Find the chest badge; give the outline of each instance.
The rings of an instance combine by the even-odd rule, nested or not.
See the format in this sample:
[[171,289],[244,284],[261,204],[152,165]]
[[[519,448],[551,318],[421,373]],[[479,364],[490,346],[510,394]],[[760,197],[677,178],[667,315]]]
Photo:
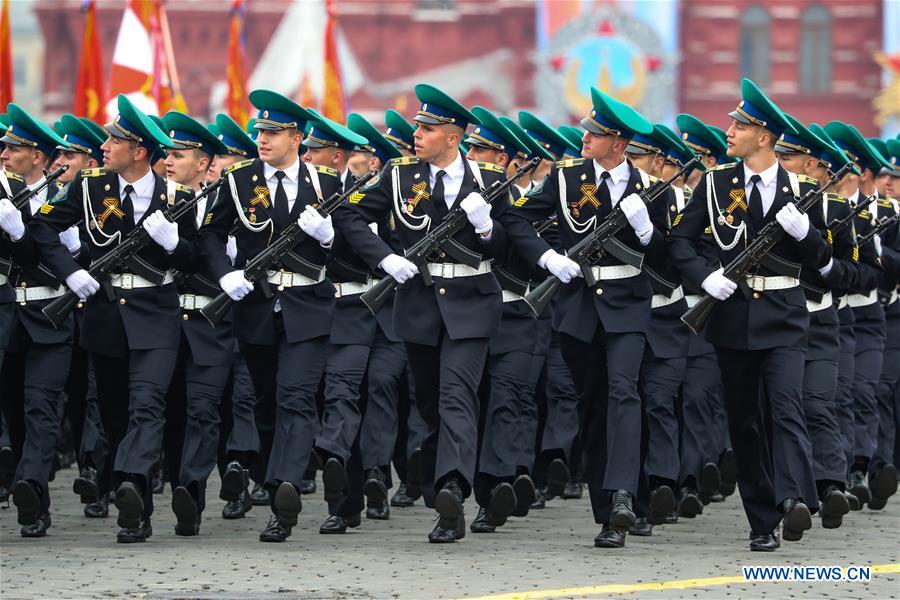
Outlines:
[[263,208],[269,208],[270,204],[269,200],[270,196],[269,188],[266,186],[257,186],[253,188],[254,197],[250,201],[251,206],[262,204]]
[[106,220],[111,216],[114,216],[122,220],[126,215],[120,206],[120,198],[111,196],[103,199],[103,206],[105,207],[103,212],[97,216],[97,221],[102,228],[105,224]]

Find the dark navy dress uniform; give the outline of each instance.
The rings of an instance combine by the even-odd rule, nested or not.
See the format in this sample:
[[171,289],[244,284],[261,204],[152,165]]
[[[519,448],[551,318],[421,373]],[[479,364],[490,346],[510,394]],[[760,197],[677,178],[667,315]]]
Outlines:
[[[113,485],[131,481],[143,497],[142,504],[120,509],[120,542],[131,537],[126,530],[142,529],[142,533],[126,541],[142,541],[147,535],[153,505],[149,474],[161,451],[164,423],[165,395],[174,369],[180,333],[179,297],[171,275],[173,269],[188,269],[197,254],[194,242],[196,227],[192,214],[186,214],[178,223],[179,242],[171,255],[154,243],[147,244],[137,255],[141,265],[132,260],[111,278],[111,295],[102,290],[87,300],[80,344],[89,351],[96,374],[98,401],[110,451],[100,475],[101,490],[113,489]],[[66,198],[35,220],[32,230],[49,267],[62,280],[81,268],[59,242],[57,233],[83,220],[83,236],[88,239],[92,260],[97,260],[115,247],[119,239],[141,225],[150,214],[187,199],[191,190],[163,179],[150,171],[127,190],[120,176],[102,169],[84,170],[72,183]],[[124,97],[119,97],[120,115],[107,128],[111,135],[154,145],[169,143],[165,135]],[[136,223],[130,189],[136,195],[149,192],[148,209]],[[154,285],[139,274],[149,265],[155,272],[165,274],[163,285]],[[131,513],[141,507],[140,518]]]
[[[637,492],[640,464],[641,402],[638,392],[638,376],[650,319],[650,303],[653,292],[646,274],[605,253],[595,263],[599,281],[597,286],[588,289],[579,278],[560,287],[554,317],[554,328],[561,333],[561,350],[574,378],[580,401],[582,444],[589,460],[588,480],[594,517],[597,523],[608,524],[612,508],[612,491],[623,490],[634,496]],[[541,189],[533,191],[506,213],[503,223],[524,257],[534,265],[551,247],[535,234],[532,224],[556,213],[562,245],[571,248],[610,213],[612,205],[597,195],[600,171],[593,162],[583,159],[569,159],[556,163]],[[659,264],[664,253],[662,232],[665,221],[666,203],[660,202],[649,207],[653,230],[649,244],[642,246],[633,230],[626,225],[616,236],[619,241],[645,256],[648,264]],[[595,97],[589,131],[608,135],[612,129],[633,135],[622,123],[606,123],[598,130],[597,120],[604,117],[596,107],[604,108],[599,91],[593,90]],[[647,175],[627,163],[619,168],[627,169],[627,180],[622,198],[646,189],[650,182]],[[651,129],[650,123],[635,113],[640,128],[646,133]],[[607,98],[606,105],[616,101]]]
[[[746,296],[740,290],[716,306],[708,319],[706,336],[718,352],[731,438],[738,463],[738,485],[753,535],[772,534],[782,519],[782,506],[786,500],[799,498],[815,512],[818,504],[812,467],[811,448],[802,409],[802,375],[809,316],[799,282],[778,274],[761,267],[756,275],[764,278],[749,282],[755,289]],[[669,251],[682,277],[698,287],[714,269],[699,249],[708,226],[719,249],[720,264],[727,265],[766,222],[773,220],[780,209],[810,188],[775,164],[773,203],[762,218],[746,197],[745,167],[741,165],[716,167],[705,176],[695,190],[691,201],[675,224],[669,238]],[[801,243],[786,235],[774,246],[773,253],[786,260],[816,269],[827,265],[832,251],[813,226]],[[788,128],[781,113],[754,87],[747,79],[743,83],[744,99],[752,98],[757,103],[743,102],[731,116],[758,125],[764,121],[775,135]],[[771,427],[762,420],[762,413],[770,414]]]

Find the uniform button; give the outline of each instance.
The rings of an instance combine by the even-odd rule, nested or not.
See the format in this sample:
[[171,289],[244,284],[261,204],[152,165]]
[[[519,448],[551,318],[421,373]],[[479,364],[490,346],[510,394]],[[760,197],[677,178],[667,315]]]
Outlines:
[[446,292],[445,288],[441,288],[438,290],[440,295],[444,295]]
[[596,294],[599,296],[603,294],[603,290],[602,289],[598,287],[596,290]]
[[25,288],[27,287],[27,283],[25,282],[21,282],[20,285],[21,288]]
[[277,287],[278,291],[283,292],[285,288],[283,287],[285,286],[281,285]]
[[753,298],[756,299],[760,298],[760,293],[758,292],[754,292],[753,294]]
[[76,308],[81,309],[83,308],[84,304],[80,302],[76,305]]
[[25,305],[26,307],[26,302],[20,302],[19,305],[24,307]]
[[189,315],[185,313],[182,317],[184,321],[190,320],[189,319]]
[[126,300],[125,298],[121,298],[119,301],[120,305],[122,305],[126,304]]
[[442,251],[438,253],[440,258],[444,258],[446,257],[446,253]]

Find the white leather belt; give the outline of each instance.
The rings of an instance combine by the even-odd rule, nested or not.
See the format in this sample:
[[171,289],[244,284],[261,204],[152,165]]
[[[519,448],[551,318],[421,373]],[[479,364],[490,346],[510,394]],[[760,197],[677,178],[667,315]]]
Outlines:
[[684,294],[682,286],[678,286],[673,292],[671,296],[661,295],[663,294],[657,294],[652,297],[651,308],[657,308],[667,306],[679,301],[684,297]]
[[294,287],[298,287],[314,285],[323,281],[325,277],[325,268],[320,270],[317,280],[298,273],[283,271],[268,271],[267,279],[269,283],[275,284],[281,289]]
[[868,306],[877,302],[877,289],[867,294],[851,294],[847,297],[847,301],[850,307],[855,308]]
[[693,294],[685,295],[686,302],[689,308],[691,308],[697,304],[703,297],[702,295]]
[[800,282],[798,278],[783,276],[748,276],[746,280],[748,287],[754,291],[759,292],[788,289],[799,286]]
[[212,301],[212,298],[206,296],[191,294],[179,294],[180,307],[185,310],[199,310],[203,308]]
[[112,286],[126,290],[144,288],[157,287],[171,283],[173,283],[174,279],[172,273],[167,271],[162,284],[157,284],[138,275],[125,273],[121,274],[112,274],[110,280]]
[[8,281],[8,277],[5,275],[0,275],[0,285],[3,285],[7,283]]
[[900,292],[896,289],[894,290],[893,290],[890,296],[889,300],[887,304],[891,305],[896,302],[900,299]]
[[840,298],[839,299],[838,306],[838,310],[840,310],[848,306],[848,295],[845,295]]
[[350,282],[334,283],[335,289],[335,298],[339,298],[347,296],[358,295],[370,290],[376,284],[381,280],[373,279],[366,283]]
[[640,269],[629,265],[619,265],[615,266],[592,266],[591,271],[595,280],[612,280],[629,278],[634,277],[640,274]]
[[16,302],[23,304],[28,302],[47,299],[56,298],[62,295],[67,291],[63,285],[58,288],[54,288],[47,286],[35,286],[30,288],[18,287],[14,288],[16,298]]
[[832,293],[829,291],[824,294],[820,302],[815,302],[807,300],[806,304],[808,312],[812,313],[827,309],[831,307],[833,303]]
[[489,261],[481,261],[477,268],[473,268],[467,265],[455,263],[427,263],[428,271],[432,277],[438,277],[448,279],[459,277],[467,277],[479,275],[491,272],[491,265]]
[[[505,303],[517,301],[524,300],[524,296],[520,295],[515,292],[510,291],[502,288],[502,302]],[[527,289],[527,291],[530,291],[530,285]]]

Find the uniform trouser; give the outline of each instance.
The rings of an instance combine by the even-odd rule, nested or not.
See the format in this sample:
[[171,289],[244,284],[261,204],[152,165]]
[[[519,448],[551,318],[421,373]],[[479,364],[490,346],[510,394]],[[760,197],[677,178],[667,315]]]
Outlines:
[[96,466],[102,462],[106,453],[105,439],[97,405],[96,376],[87,351],[74,345],[70,372],[65,388],[66,397],[65,414],[71,424],[73,439],[77,451],[79,466]]
[[393,342],[387,339],[379,327],[369,355],[367,374],[367,400],[359,435],[360,462],[364,471],[381,466],[390,477],[389,467],[398,433],[398,404],[400,393],[400,386],[406,364],[406,352],[402,342]]
[[513,482],[521,456],[520,440],[528,433],[524,430],[526,406],[535,402],[528,371],[535,357],[530,353],[522,351],[512,351],[501,354],[488,356],[487,365],[490,382],[490,388],[478,464],[478,473],[475,480],[475,496],[479,505],[488,509],[492,489],[500,482]]
[[315,400],[317,389],[324,370],[327,350],[327,335],[298,342],[287,342],[282,331],[280,343],[271,345],[241,344],[241,351],[246,360],[258,398],[258,404],[274,405],[275,419],[271,450],[264,479],[266,487],[273,491],[283,482],[290,482],[299,490],[319,426]]
[[259,452],[260,439],[255,420],[256,397],[252,379],[245,360],[239,351],[232,355],[230,395],[226,390],[226,399],[220,405],[219,466],[220,474],[224,473],[228,463],[237,460],[245,470],[252,466]]
[[654,356],[648,345],[645,351],[640,375],[639,392],[643,403],[644,427],[648,444],[645,457],[642,463],[644,474],[651,482],[658,480],[672,486],[677,484],[679,469],[679,424],[676,415],[676,406],[679,388],[683,380],[687,361],[686,357],[662,358]]
[[812,447],[813,467],[814,476],[819,485],[820,497],[827,485],[833,483],[843,487],[846,480],[847,462],[837,417],[836,396],[839,352],[833,357],[806,361],[804,366],[803,387],[803,410]]
[[[420,415],[415,400],[415,385],[411,369],[407,366],[401,376],[400,389],[398,401],[398,429],[392,457],[393,465],[401,482],[407,482],[407,462],[412,453],[420,449],[427,433],[427,427]],[[404,343],[404,358],[405,356],[406,348]]]
[[321,428],[316,438],[315,446],[324,460],[331,456],[337,457],[346,466],[354,441],[357,436],[362,418],[360,406],[360,388],[365,374],[370,352],[370,346],[361,344],[330,344],[328,348],[328,355],[325,367],[324,408],[322,416]]
[[477,393],[486,358],[488,338],[451,339],[444,328],[435,347],[406,342],[407,355],[415,381],[416,403],[427,430],[422,446],[423,494],[426,506],[433,507],[435,495],[448,477],[456,477],[461,485],[464,497],[468,497],[475,476],[478,422],[478,404]]
[[871,349],[857,352],[854,361],[855,367],[853,385],[853,389],[855,424],[854,461],[859,457],[870,459],[874,456],[878,443],[878,436],[880,417],[876,390],[880,377],[883,359],[883,351],[879,349]]
[[96,394],[96,380],[92,366],[89,371],[89,394],[83,424],[80,451],[82,465],[96,466],[104,462],[107,452],[107,443],[98,406]]
[[175,407],[183,421],[183,427],[179,427],[181,435],[174,431],[171,445],[167,445],[167,459],[170,465],[170,480],[172,487],[184,486],[196,501],[200,513],[205,509],[205,492],[207,479],[216,462],[220,423],[219,406],[227,387],[230,371],[230,365],[203,366],[196,363],[187,338],[182,336],[175,373],[169,388],[167,412],[169,407]]
[[560,334],[553,330],[545,362],[544,377],[544,385],[540,388],[543,393],[543,419],[539,419],[537,435],[540,454],[535,462],[535,483],[539,486],[546,486],[546,465],[555,458],[559,458],[571,465],[576,462],[572,455],[579,433],[579,421],[578,396],[571,372],[563,357],[560,345]]
[[704,465],[709,462],[715,463],[722,449],[721,442],[720,422],[716,418],[716,411],[722,403],[720,394],[721,376],[716,355],[712,352],[687,358],[685,372],[681,390],[682,410],[680,483],[695,489],[699,487],[700,474]]
[[158,461],[162,446],[165,424],[166,393],[174,371],[177,355],[177,349],[162,348],[146,350],[129,350],[125,357],[113,357],[94,353],[90,356],[97,374],[97,397],[104,431],[107,435],[108,449],[106,460],[100,472],[100,492],[109,490],[126,480],[136,483],[143,495],[144,509],[143,519],[149,518],[153,511],[152,489],[149,483],[151,468]]
[[802,379],[805,349],[798,347],[778,347],[755,351],[717,348],[732,444],[737,463],[737,481],[745,512],[753,533],[773,532],[782,519],[781,504],[789,498],[801,498],[814,513],[819,507],[812,464],[811,447],[802,406]]
[[611,493],[617,490],[625,490],[633,495],[637,493],[640,467],[641,401],[638,391],[639,371],[646,341],[644,333],[608,333],[599,325],[591,343],[586,343],[565,334],[561,335],[561,351],[573,375],[579,398],[581,421],[581,438],[587,461],[587,477],[593,513],[596,524],[608,523],[611,509]]
[[[59,436],[61,415],[58,402],[68,374],[67,369],[59,366],[69,364],[72,347],[71,340],[58,344],[39,344],[29,340],[19,352],[7,354],[4,368],[13,368],[23,380],[23,395],[14,399],[22,404],[24,431],[20,456],[13,481],[28,480],[38,487],[42,513],[49,510],[50,502],[48,484],[53,468],[57,441]],[[15,372],[8,369],[7,374]]]
[[531,356],[530,364],[526,373],[527,397],[521,408],[520,415],[520,429],[521,435],[513,441],[516,455],[517,474],[531,472],[534,464],[537,445],[536,437],[539,423],[537,397],[537,388],[546,360],[546,353],[539,353]]
[[853,385],[855,373],[855,337],[852,324],[842,324],[839,331],[840,351],[838,362],[837,384],[835,402],[836,416],[841,434],[842,448],[848,465],[853,464],[856,431],[854,406]]
[[879,411],[879,428],[877,449],[870,463],[869,473],[874,474],[887,464],[894,464],[894,450],[896,442],[897,420],[897,414],[900,409],[900,348],[885,348],[882,371],[877,390],[877,396]]

